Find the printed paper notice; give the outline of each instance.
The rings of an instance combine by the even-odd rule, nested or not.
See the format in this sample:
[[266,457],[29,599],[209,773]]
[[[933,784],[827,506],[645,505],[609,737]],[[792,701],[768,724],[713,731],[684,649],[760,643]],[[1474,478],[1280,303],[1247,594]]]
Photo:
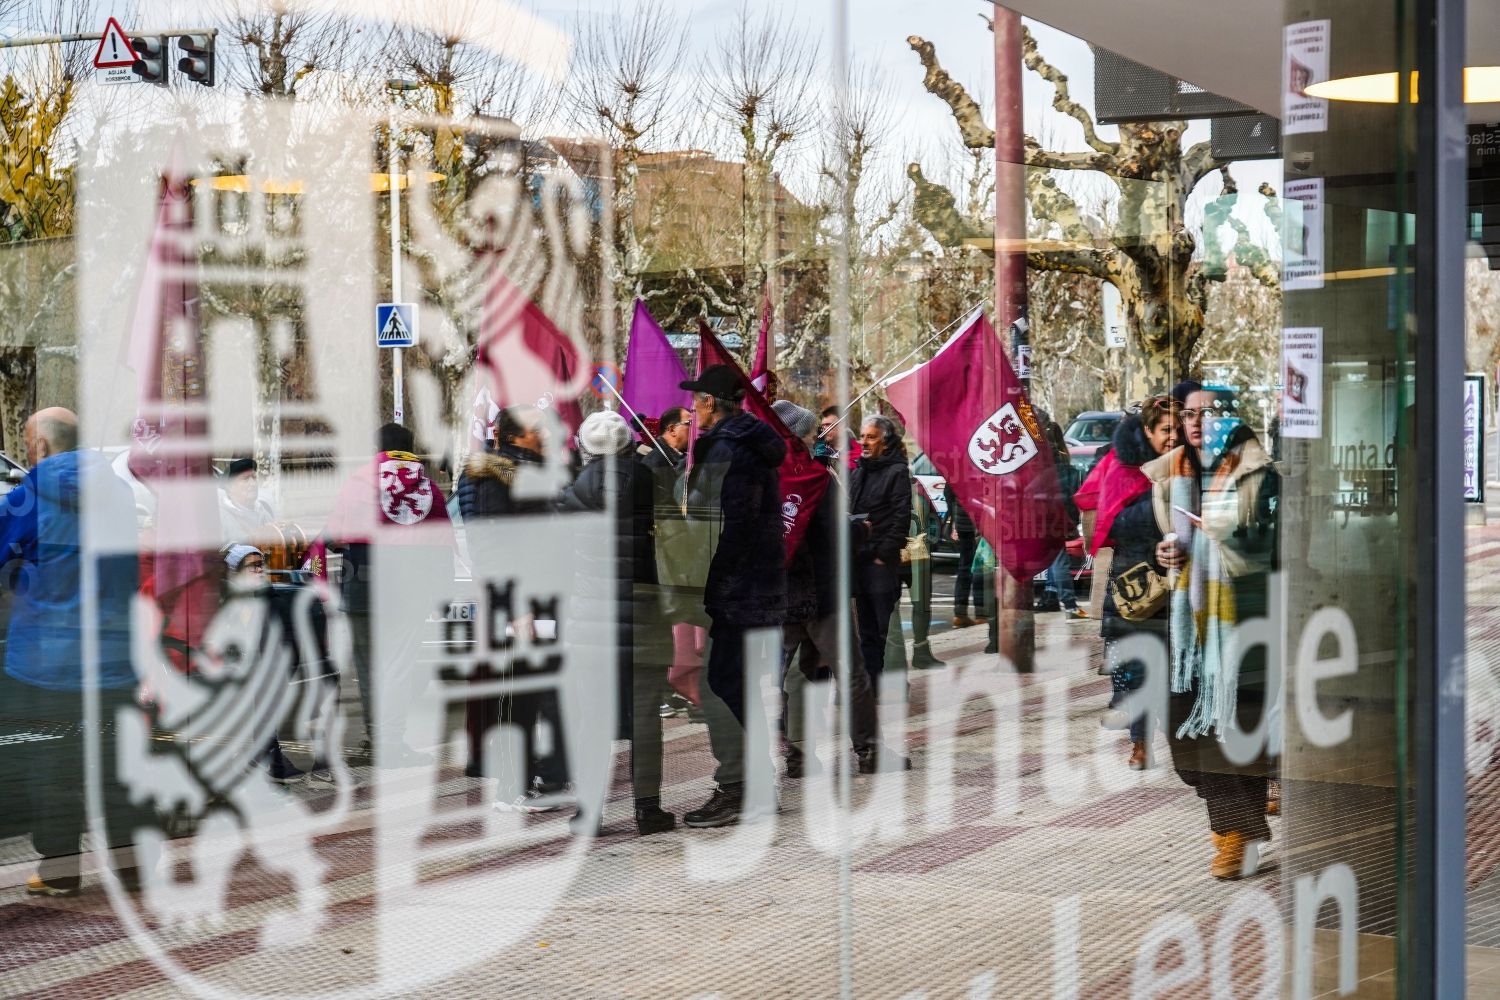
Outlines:
[[1324,181],[1321,177],[1286,181],[1284,187],[1283,238],[1283,291],[1323,289],[1325,268],[1323,231]]
[[1319,327],[1291,327],[1283,330],[1281,436],[1288,438],[1318,438],[1322,436],[1322,380],[1321,365],[1323,330]]
[[1329,79],[1329,54],[1330,20],[1323,19],[1289,24],[1284,27],[1283,92],[1282,134],[1323,132],[1327,130],[1328,104],[1326,100],[1308,96],[1306,88]]

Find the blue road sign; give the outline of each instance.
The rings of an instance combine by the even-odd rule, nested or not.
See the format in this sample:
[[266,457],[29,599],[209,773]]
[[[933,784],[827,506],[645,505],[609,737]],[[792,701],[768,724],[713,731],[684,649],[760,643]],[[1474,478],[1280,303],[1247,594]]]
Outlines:
[[403,348],[415,346],[417,339],[416,307],[414,303],[382,303],[377,305],[376,322],[377,346],[381,348]]

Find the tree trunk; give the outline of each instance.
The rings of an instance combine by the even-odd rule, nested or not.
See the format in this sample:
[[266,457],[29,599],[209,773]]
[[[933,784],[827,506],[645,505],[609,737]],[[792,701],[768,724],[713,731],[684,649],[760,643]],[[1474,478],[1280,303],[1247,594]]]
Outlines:
[[24,437],[24,426],[28,417],[36,410],[36,351],[34,347],[0,347],[0,448],[13,459],[24,464],[26,460]]

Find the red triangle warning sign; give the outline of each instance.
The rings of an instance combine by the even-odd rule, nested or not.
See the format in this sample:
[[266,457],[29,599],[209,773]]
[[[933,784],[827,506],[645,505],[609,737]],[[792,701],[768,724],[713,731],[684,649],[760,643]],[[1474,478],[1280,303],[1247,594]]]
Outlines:
[[97,68],[119,67],[133,65],[136,55],[131,46],[129,38],[115,17],[110,17],[95,54],[93,64]]

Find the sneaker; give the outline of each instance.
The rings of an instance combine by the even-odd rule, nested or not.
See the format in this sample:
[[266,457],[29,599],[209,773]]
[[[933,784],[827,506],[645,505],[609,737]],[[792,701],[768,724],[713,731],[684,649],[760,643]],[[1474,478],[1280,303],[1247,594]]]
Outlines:
[[956,628],[964,628],[971,627],[977,624],[976,620],[966,615],[955,615],[950,621],[951,625]]
[[1055,612],[1061,610],[1061,605],[1058,597],[1054,594],[1049,594],[1034,603],[1033,610],[1040,613]]
[[1073,619],[1087,620],[1090,616],[1087,610],[1077,605],[1075,605],[1065,610],[1067,617]]
[[685,825],[692,828],[718,828],[734,825],[740,822],[743,805],[743,792],[739,787],[730,788],[718,787],[703,806],[684,815],[683,820]]
[[536,782],[527,791],[508,802],[497,801],[494,806],[495,810],[501,812],[515,812],[527,814],[538,814],[559,811],[575,803],[571,785],[564,785],[559,788],[548,788]]
[[80,891],[81,879],[77,877],[69,879],[59,879],[49,882],[43,880],[39,874],[33,874],[28,880],[26,887],[27,894],[33,896],[56,898],[68,898],[77,896]]
[[873,774],[879,771],[887,772],[913,769],[911,760],[889,747],[877,745],[855,749],[859,774]]
[[659,707],[659,717],[665,719],[677,716],[677,709],[669,702],[663,702]]
[[305,772],[295,766],[285,757],[278,744],[273,744],[266,754],[262,759],[262,764],[270,781],[277,784],[288,785],[301,781],[305,777]]

